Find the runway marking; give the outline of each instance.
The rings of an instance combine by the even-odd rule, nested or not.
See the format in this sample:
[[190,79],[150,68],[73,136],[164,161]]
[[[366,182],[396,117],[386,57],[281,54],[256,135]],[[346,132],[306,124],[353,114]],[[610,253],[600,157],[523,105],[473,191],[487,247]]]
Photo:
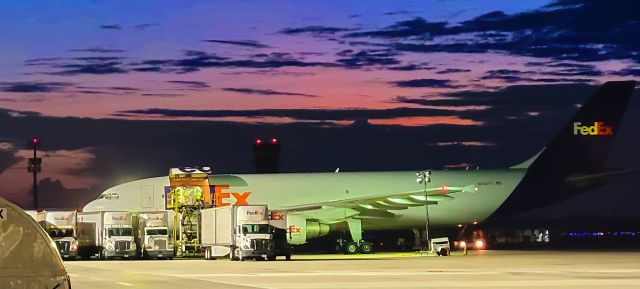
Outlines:
[[118,284],[126,286],[133,286],[133,284],[122,282],[115,282]]

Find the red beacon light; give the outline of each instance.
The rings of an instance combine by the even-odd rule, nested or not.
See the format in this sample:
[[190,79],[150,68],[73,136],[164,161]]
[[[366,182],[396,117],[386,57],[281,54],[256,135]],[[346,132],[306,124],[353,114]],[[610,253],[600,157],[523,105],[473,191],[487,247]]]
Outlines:
[[272,138],[271,141],[272,144],[274,144],[278,143],[278,139],[276,138]]
[[37,138],[33,138],[32,141],[33,144],[38,144],[39,143],[39,139]]
[[258,145],[262,144],[262,140],[261,139],[257,139],[255,142],[256,145]]

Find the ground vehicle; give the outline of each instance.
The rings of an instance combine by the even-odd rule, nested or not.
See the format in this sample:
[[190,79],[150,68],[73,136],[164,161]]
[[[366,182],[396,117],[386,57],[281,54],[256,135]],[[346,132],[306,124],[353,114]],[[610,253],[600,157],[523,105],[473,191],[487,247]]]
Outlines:
[[0,288],[6,289],[15,288],[50,288],[67,289],[71,288],[70,281],[63,263],[52,240],[36,222],[36,221],[21,209],[0,196]]
[[201,210],[200,217],[201,244],[205,251],[205,259],[213,259],[224,256],[229,255],[231,260],[238,260],[242,261],[248,258],[252,258],[258,260],[263,260],[267,258],[271,260],[275,259],[275,255],[273,255],[272,228],[269,224],[266,205],[244,205],[242,206],[227,206]]
[[36,219],[40,225],[56,244],[56,245],[61,256],[66,259],[76,259],[78,244],[76,230],[76,219],[77,215],[76,211],[48,211],[44,210],[37,213]]
[[138,248],[139,246],[142,258],[173,258],[174,254],[173,246],[170,236],[169,238],[168,219],[168,213],[165,211],[158,211],[154,212],[142,212],[138,214]]
[[79,254],[86,259],[90,256],[95,255],[99,258],[106,259],[113,257],[132,258],[136,256],[136,247],[134,224],[138,224],[134,220],[135,215],[130,212],[119,212],[112,211],[108,212],[84,212],[78,213],[78,234]]
[[448,238],[446,237],[442,237],[444,238],[437,238],[431,239],[431,251],[436,253],[439,256],[449,256],[450,254],[450,243]]

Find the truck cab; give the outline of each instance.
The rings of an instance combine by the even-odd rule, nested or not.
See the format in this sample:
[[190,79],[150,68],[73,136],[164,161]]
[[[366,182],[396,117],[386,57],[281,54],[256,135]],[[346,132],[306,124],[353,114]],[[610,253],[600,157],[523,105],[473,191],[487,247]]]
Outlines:
[[36,218],[39,224],[52,239],[55,243],[60,254],[64,259],[71,260],[75,260],[78,255],[78,243],[76,231],[77,217],[76,211],[45,211],[38,212]]
[[102,255],[106,260],[113,257],[130,258],[134,258],[136,255],[137,246],[135,240],[132,216],[131,212],[104,212],[104,231],[102,235],[103,251]]
[[140,240],[141,256],[144,258],[161,258],[172,259],[174,256],[173,243],[169,235],[168,222],[168,213],[165,211],[160,211],[156,212],[143,212],[139,213],[138,218],[139,242]]
[[247,258],[252,258],[258,260],[263,260],[271,257],[273,248],[272,235],[273,237],[273,229],[266,221],[258,221],[262,223],[247,223],[236,226],[235,243],[236,245],[233,254],[236,259],[243,260]]

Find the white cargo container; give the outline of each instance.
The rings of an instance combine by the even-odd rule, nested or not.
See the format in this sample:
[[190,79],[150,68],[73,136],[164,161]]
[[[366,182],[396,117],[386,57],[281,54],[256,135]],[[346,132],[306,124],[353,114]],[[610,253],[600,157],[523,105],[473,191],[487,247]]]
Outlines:
[[163,258],[172,259],[174,255],[173,245],[170,237],[168,225],[168,215],[167,211],[156,211],[154,212],[140,212],[138,215],[138,247],[141,248],[141,256],[147,258]]
[[201,244],[205,252],[205,259],[214,259],[228,255],[231,260],[244,260],[248,258],[252,258],[257,260],[274,259],[272,239],[272,229],[269,223],[268,213],[266,205],[249,205],[247,206],[227,206],[201,210],[200,230],[201,234]]
[[130,258],[135,258],[137,248],[135,240],[136,227],[133,226],[138,223],[133,219],[137,217],[130,212],[111,212],[84,212],[78,213],[78,238],[79,254],[84,258],[96,255],[102,259],[108,259],[113,257]]
[[78,244],[76,230],[76,211],[49,211],[45,210],[37,213],[36,219],[40,225],[45,231],[55,242],[61,256],[65,259],[71,260],[76,259]]

